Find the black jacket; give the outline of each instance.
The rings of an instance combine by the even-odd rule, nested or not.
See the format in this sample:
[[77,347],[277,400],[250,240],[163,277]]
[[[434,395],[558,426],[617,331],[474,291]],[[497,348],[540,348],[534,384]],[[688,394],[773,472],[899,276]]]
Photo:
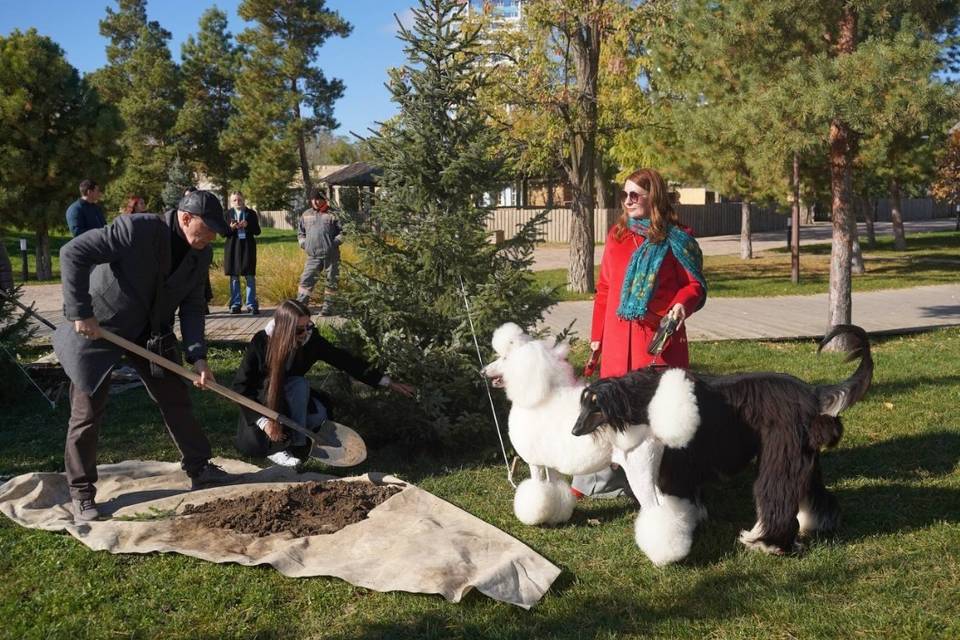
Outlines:
[[[307,342],[295,351],[287,362],[286,377],[305,376],[317,361],[324,361],[372,387],[377,387],[384,374],[363,359],[333,345],[313,329]],[[262,404],[266,404],[266,384],[269,373],[265,362],[269,337],[264,329],[256,333],[248,345],[232,385],[235,391]],[[241,406],[235,445],[242,454],[253,456],[263,456],[269,447],[269,440],[256,423],[261,416],[257,412]],[[329,396],[316,390],[311,390],[311,398],[322,403],[327,409],[328,416],[332,418],[332,408]],[[284,399],[279,410],[282,414],[290,413]]]
[[224,250],[224,274],[230,276],[255,275],[257,266],[256,247],[256,241],[255,236],[262,234],[258,215],[255,210],[244,207],[243,214],[248,226],[244,230],[247,236],[243,239],[238,238],[238,229],[229,228],[230,222],[234,220],[235,213],[232,208],[225,211],[225,217],[228,227]]

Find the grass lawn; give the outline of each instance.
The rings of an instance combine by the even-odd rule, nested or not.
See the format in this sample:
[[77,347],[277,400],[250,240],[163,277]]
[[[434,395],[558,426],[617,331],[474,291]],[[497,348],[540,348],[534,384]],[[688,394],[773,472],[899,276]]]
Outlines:
[[[56,231],[51,234],[50,240],[53,280],[36,281],[36,248],[35,233],[6,227],[0,229],[0,233],[12,263],[15,282],[22,283],[22,263],[19,245],[19,238],[26,238],[28,242],[28,284],[34,284],[60,282],[59,249],[72,238],[68,231]],[[296,249],[296,231],[268,228],[263,228],[262,233],[258,238],[258,248],[263,247],[268,254],[274,252],[273,246],[284,247],[291,244]],[[213,260],[217,266],[212,272],[212,276],[222,275],[222,263],[225,239],[218,235],[213,244],[214,250]],[[224,291],[228,291],[228,284],[225,278]]]
[[[637,551],[632,538],[633,507],[625,500],[583,502],[568,525],[541,529],[522,525],[512,516],[512,493],[495,453],[480,460],[474,451],[440,457],[388,449],[375,450],[357,471],[391,471],[516,536],[564,570],[537,608],[527,612],[473,593],[456,605],[435,596],[373,592],[330,578],[288,579],[269,568],[214,564],[175,555],[114,555],[90,551],[68,535],[23,529],[0,517],[0,637],[5,638],[540,638],[958,638],[960,629],[960,328],[923,334],[879,340],[873,345],[878,368],[868,397],[845,415],[846,433],[838,448],[823,455],[825,481],[839,499],[844,518],[836,538],[815,540],[801,557],[776,558],[742,550],[735,541],[738,530],[753,525],[750,472],[714,488],[705,496],[711,519],[699,528],[691,556],[680,564],[657,570]],[[52,411],[26,390],[20,402],[0,414],[0,475],[61,470],[67,407]],[[849,375],[853,367],[834,354],[816,355],[813,341],[779,343],[696,343],[690,348],[696,366],[717,372],[776,368],[814,382],[832,382]],[[142,388],[112,397],[100,443],[100,463],[139,459],[178,460],[178,456]],[[235,410],[215,396],[197,394],[198,411],[218,454],[231,456]],[[210,358],[220,379],[229,380],[240,359],[236,351],[220,348]],[[478,448],[496,451],[493,432]],[[378,425],[354,425],[370,433]]]
[[[736,256],[704,256],[704,270],[711,297],[756,297],[826,293],[829,288],[829,268],[831,244],[801,245],[800,268],[800,283],[794,286],[790,281],[791,258],[788,251],[782,248],[759,253],[753,260],[745,261]],[[866,274],[853,276],[853,291],[867,291],[929,285],[956,283],[960,264],[960,232],[934,232],[908,235],[906,251],[894,251],[892,236],[880,236],[875,247],[863,247]],[[567,272],[564,268],[536,272],[537,280],[546,286],[561,286],[558,292],[562,300],[591,300],[593,294],[577,294],[565,291]]]

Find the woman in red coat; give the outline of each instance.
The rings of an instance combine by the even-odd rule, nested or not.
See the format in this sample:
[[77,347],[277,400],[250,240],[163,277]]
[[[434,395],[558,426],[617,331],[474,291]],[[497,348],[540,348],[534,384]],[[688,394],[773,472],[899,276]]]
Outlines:
[[[620,376],[653,363],[685,368],[689,365],[689,356],[683,320],[702,306],[706,298],[706,284],[702,274],[702,254],[690,230],[680,225],[663,178],[653,169],[641,169],[628,176],[621,193],[623,214],[607,235],[594,304],[591,335],[591,347],[595,357],[600,356],[600,378]],[[586,495],[620,495],[626,484],[622,473],[603,472],[575,477],[573,483],[574,493]],[[680,323],[660,356],[654,357],[646,352],[662,318],[668,314]]]

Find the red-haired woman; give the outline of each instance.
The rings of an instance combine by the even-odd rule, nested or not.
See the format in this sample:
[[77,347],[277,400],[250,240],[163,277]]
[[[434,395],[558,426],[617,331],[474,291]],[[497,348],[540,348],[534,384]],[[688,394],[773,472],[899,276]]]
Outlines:
[[147,208],[144,199],[137,195],[129,195],[120,213],[129,214],[146,212]]
[[[621,196],[623,210],[619,219],[609,230],[601,263],[592,318],[591,349],[600,359],[600,378],[620,376],[653,363],[685,368],[689,365],[688,345],[683,320],[704,305],[707,289],[702,270],[702,253],[690,229],[680,225],[665,182],[660,174],[652,169],[639,169],[625,180]],[[605,471],[593,475],[575,477],[573,484],[575,492],[588,495],[617,495],[625,484],[620,473],[616,479]],[[662,353],[655,358],[646,351],[663,317],[668,315],[680,323]]]
[[[394,381],[369,363],[330,343],[319,334],[311,320],[309,307],[295,300],[285,300],[277,308],[272,319],[265,329],[255,334],[248,346],[233,384],[234,390],[287,416],[307,428],[318,429],[330,415],[330,399],[311,388],[305,376],[316,362],[324,361],[372,387],[380,386],[409,397],[415,392],[412,386]],[[278,465],[296,467],[303,463],[309,453],[310,447],[305,435],[290,430],[246,408],[242,408],[236,440],[236,447],[246,455],[267,458]]]

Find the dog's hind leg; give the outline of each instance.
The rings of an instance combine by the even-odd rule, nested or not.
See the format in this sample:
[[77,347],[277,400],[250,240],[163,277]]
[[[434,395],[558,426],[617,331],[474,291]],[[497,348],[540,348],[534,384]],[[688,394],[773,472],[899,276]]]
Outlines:
[[798,515],[799,526],[801,535],[811,535],[817,533],[831,533],[838,527],[840,515],[839,505],[835,496],[828,491],[824,485],[822,479],[819,457],[817,457],[811,471],[806,492],[801,499]]
[[806,483],[814,462],[810,453],[801,450],[798,443],[790,434],[775,431],[765,439],[759,462],[759,475],[754,484],[754,496],[758,520],[751,531],[741,531],[739,541],[747,547],[773,554],[781,555],[797,551],[796,539],[799,528],[797,517],[801,494],[806,490]]

